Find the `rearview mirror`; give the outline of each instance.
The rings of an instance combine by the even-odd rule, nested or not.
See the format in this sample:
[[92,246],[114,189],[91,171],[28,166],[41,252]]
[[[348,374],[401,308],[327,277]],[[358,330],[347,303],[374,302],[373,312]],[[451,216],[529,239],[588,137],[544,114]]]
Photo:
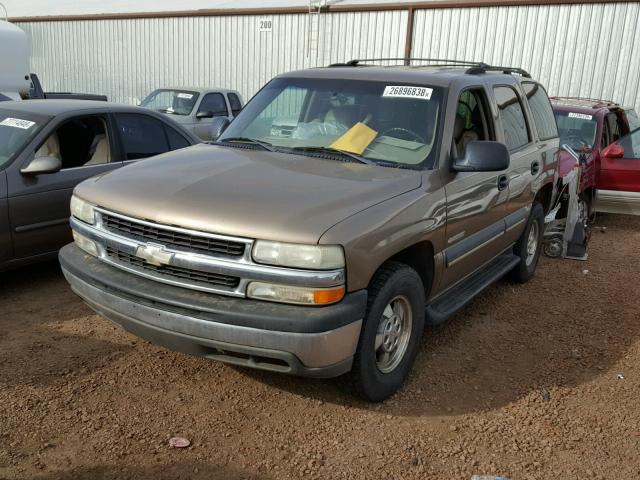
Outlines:
[[613,143],[608,146],[602,151],[602,156],[608,158],[623,158],[625,154],[625,150],[623,146],[622,146],[617,143]]
[[209,131],[209,135],[212,141],[216,141],[222,134],[230,124],[230,120],[226,117],[216,117],[212,122]]
[[214,112],[210,111],[200,111],[196,113],[196,118],[198,119],[211,118],[214,116]]
[[35,157],[25,168],[21,169],[21,173],[25,175],[33,175],[55,173],[61,170],[62,164],[60,158],[52,156],[42,156],[38,157]]
[[452,166],[453,170],[459,172],[489,172],[506,170],[510,164],[510,158],[509,153],[505,145],[501,143],[492,141],[472,141],[465,146],[465,154],[463,158],[456,159]]

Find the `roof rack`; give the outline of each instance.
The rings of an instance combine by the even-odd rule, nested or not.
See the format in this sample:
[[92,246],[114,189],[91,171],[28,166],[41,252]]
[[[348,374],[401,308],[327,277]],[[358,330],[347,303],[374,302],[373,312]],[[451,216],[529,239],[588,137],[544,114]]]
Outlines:
[[511,74],[515,73],[531,79],[531,75],[525,70],[518,68],[510,67],[492,66],[483,62],[474,62],[458,60],[446,59],[403,57],[392,57],[389,58],[354,59],[343,63],[335,63],[328,66],[331,67],[350,67],[363,66],[364,63],[369,62],[398,61],[402,61],[405,65],[410,66],[412,61],[435,62],[429,66],[440,67],[470,67],[464,72],[468,74],[481,74],[490,71],[498,71],[507,74]]
[[549,98],[556,100],[574,100],[594,102],[593,109],[604,107],[619,107],[620,105],[614,101],[608,100],[599,99],[587,97],[571,96],[552,96]]

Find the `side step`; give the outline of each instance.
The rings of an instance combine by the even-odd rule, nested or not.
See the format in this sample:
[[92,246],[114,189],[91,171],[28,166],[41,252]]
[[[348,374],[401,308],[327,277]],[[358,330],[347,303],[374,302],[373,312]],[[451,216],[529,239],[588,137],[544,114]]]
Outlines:
[[518,264],[521,259],[509,251],[497,257],[489,264],[471,275],[460,283],[452,287],[436,298],[426,309],[426,318],[425,320],[428,325],[437,325],[445,322],[448,318],[468,304],[471,300],[492,284],[504,276]]

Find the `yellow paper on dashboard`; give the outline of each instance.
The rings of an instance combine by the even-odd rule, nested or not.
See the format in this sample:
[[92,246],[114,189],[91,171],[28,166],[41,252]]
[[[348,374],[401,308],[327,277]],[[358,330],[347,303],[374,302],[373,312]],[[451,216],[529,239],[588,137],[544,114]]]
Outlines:
[[330,147],[340,150],[361,155],[367,147],[376,137],[378,133],[363,123],[362,122],[358,122],[334,142]]

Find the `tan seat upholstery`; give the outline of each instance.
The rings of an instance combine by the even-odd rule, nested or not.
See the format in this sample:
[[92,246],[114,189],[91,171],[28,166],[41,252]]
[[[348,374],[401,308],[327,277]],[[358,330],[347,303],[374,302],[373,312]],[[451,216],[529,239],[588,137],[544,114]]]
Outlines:
[[95,165],[102,164],[110,162],[110,152],[108,139],[105,134],[96,135],[92,144],[90,151],[91,159],[84,165]]
[[465,150],[467,144],[473,141],[479,141],[479,136],[474,130],[465,130],[465,120],[462,116],[457,114],[456,116],[454,128],[454,139],[458,158],[463,158]]
[[39,148],[35,154],[35,157],[53,157],[62,160],[61,155],[59,142],[57,133],[53,133],[53,134],[49,136],[42,146]]

